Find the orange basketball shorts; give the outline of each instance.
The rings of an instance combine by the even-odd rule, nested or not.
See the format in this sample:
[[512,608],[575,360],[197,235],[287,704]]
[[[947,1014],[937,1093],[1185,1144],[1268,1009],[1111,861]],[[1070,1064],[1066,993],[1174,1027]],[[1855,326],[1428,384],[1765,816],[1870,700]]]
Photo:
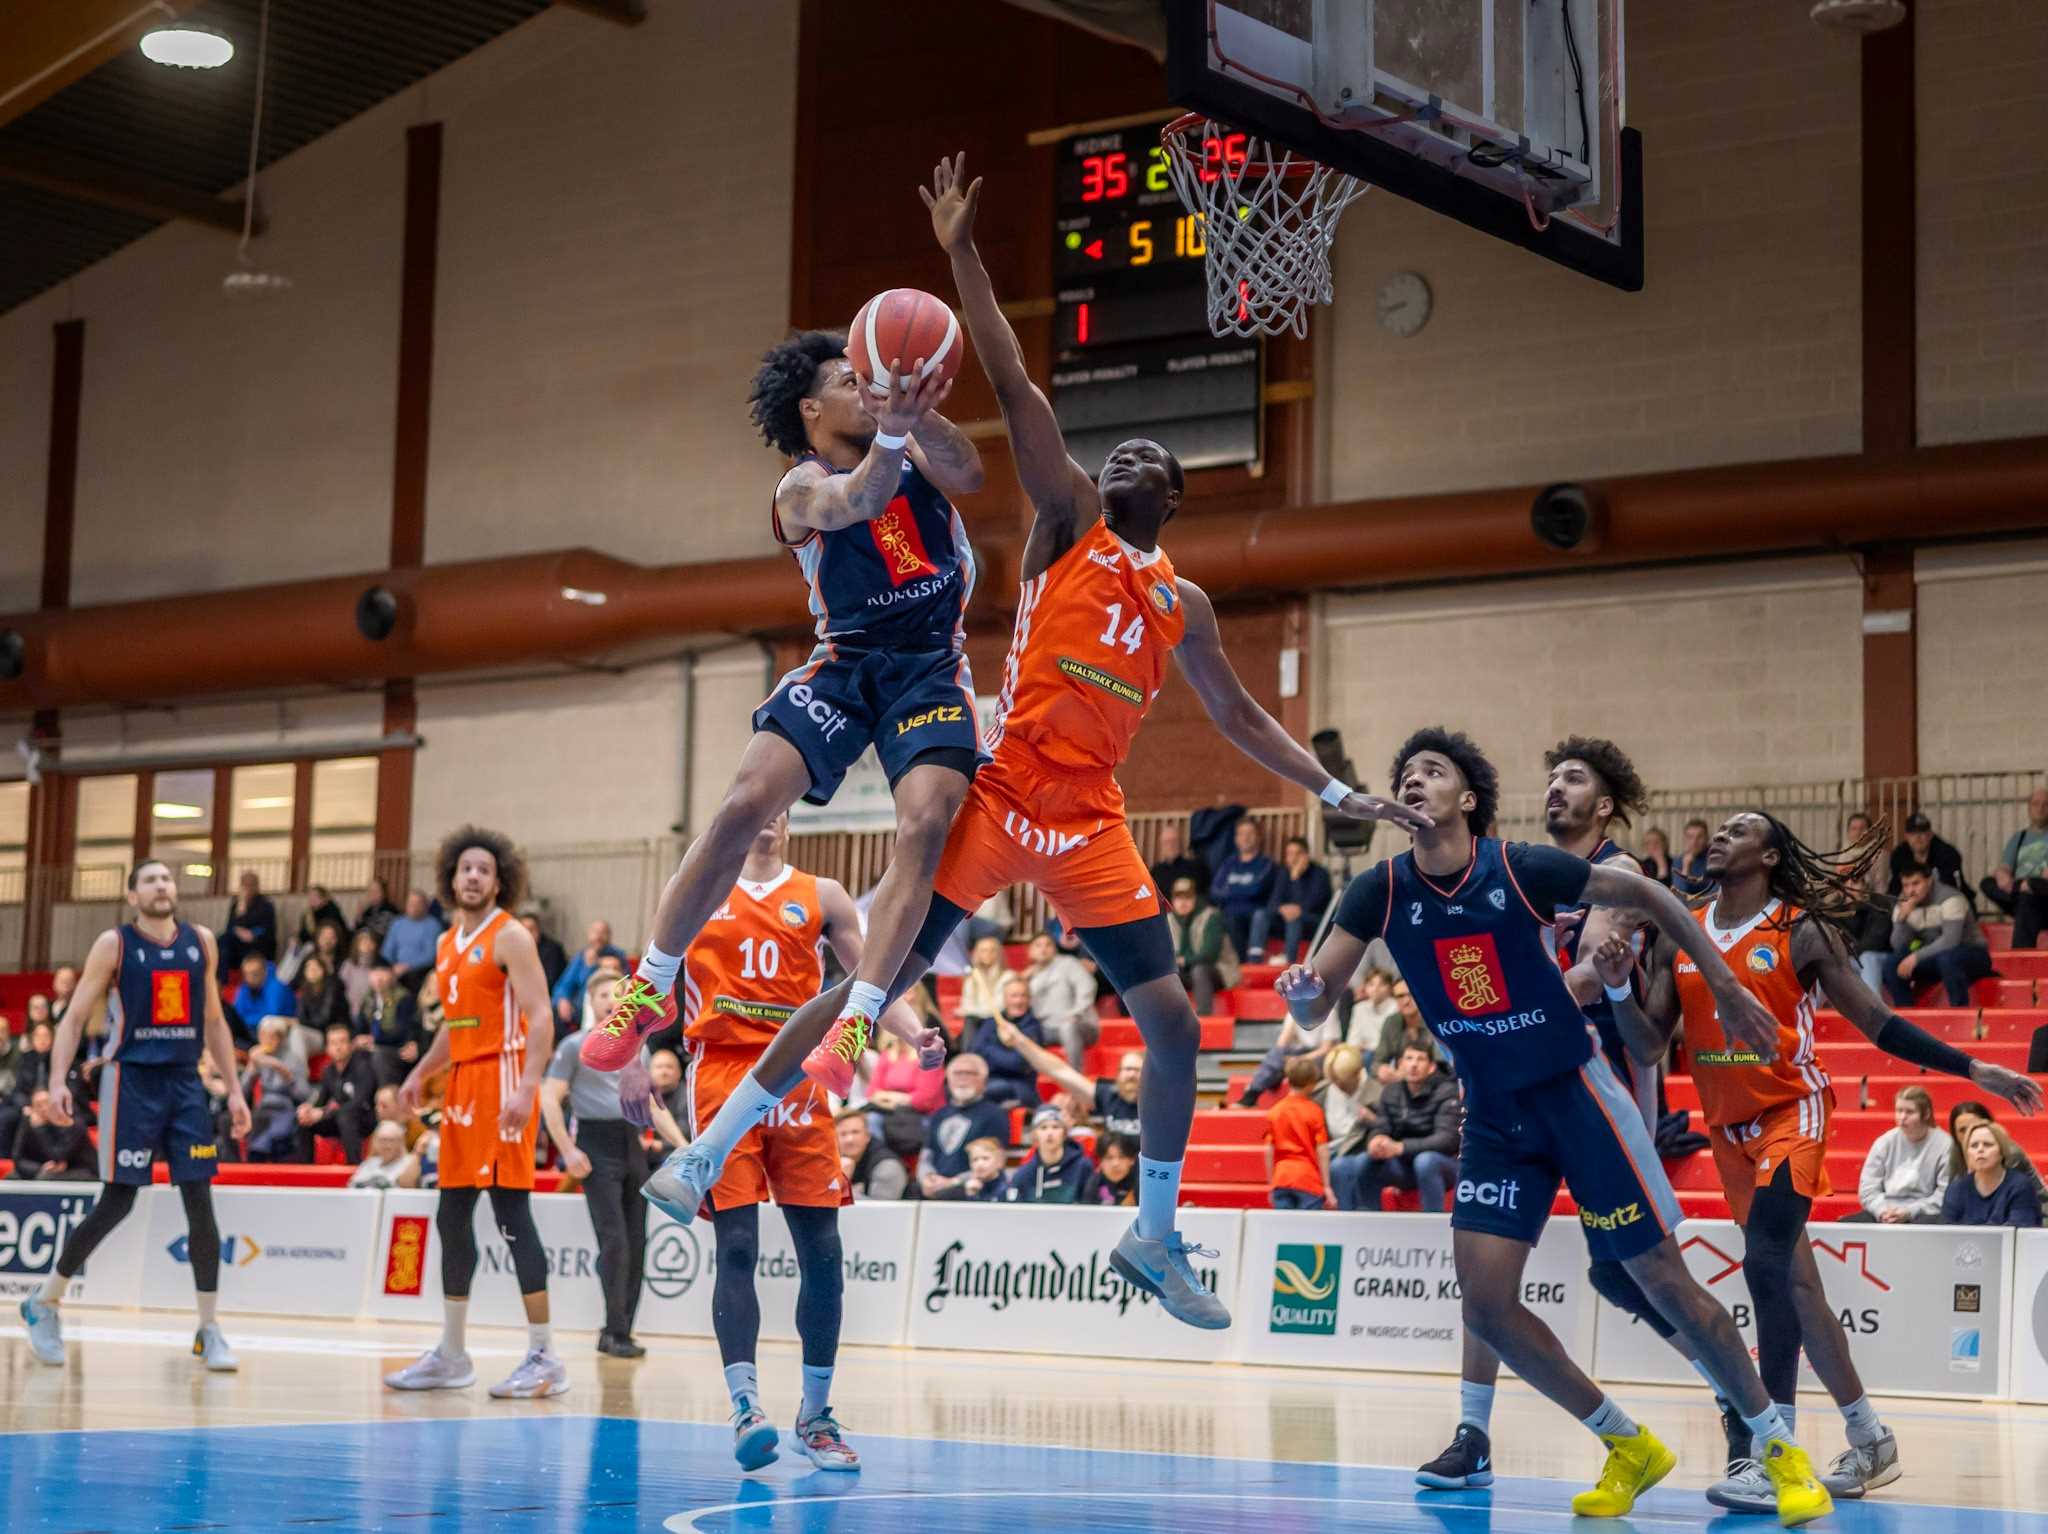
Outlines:
[[1710,1139],[1715,1163],[1736,1223],[1746,1224],[1755,1190],[1771,1183],[1782,1165],[1790,1164],[1793,1188],[1810,1200],[1832,1192],[1825,1165],[1834,1101],[1830,1090],[1773,1106],[1744,1124],[1713,1126]]
[[996,761],[978,774],[954,822],[933,884],[938,895],[969,914],[996,892],[1023,881],[1039,887],[1067,929],[1113,927],[1161,914],[1162,902],[1127,826],[1121,789],[1108,774],[1081,780],[1065,779],[1021,763],[1013,754],[999,750]]
[[[835,1207],[852,1202],[850,1187],[843,1173],[829,1101],[821,1088],[807,1078],[738,1143],[708,1197],[715,1211],[773,1200],[781,1206]],[[712,1047],[699,1048],[688,1070],[688,1103],[692,1138],[706,1125],[759,1057],[757,1050]]]
[[512,1055],[498,1054],[454,1063],[442,1112],[439,1180],[442,1187],[500,1187],[532,1190],[535,1182],[535,1151],[541,1116],[537,1103],[522,1130],[509,1137],[500,1130],[502,1106],[516,1093],[525,1061],[524,1052]]

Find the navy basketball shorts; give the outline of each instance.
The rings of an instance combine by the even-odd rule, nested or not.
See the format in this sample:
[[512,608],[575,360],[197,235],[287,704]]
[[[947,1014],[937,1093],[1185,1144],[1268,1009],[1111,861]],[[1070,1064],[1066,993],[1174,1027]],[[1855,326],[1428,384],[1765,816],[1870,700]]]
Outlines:
[[754,729],[775,729],[802,753],[812,781],[804,801],[820,806],[829,803],[851,766],[872,742],[892,787],[922,755],[937,750],[964,751],[984,763],[971,676],[964,651],[952,648],[919,651],[861,650],[828,641],[820,644],[803,665],[785,675],[753,716]]
[[153,1065],[113,1062],[103,1068],[99,1096],[99,1163],[102,1182],[145,1185],[152,1181],[152,1166],[159,1157],[165,1159],[172,1183],[212,1180],[219,1158],[215,1126],[205,1089],[193,1065]]
[[1579,1207],[1590,1254],[1595,1261],[1624,1261],[1646,1252],[1672,1232],[1683,1216],[1639,1110],[1604,1059],[1597,1055],[1577,1069],[1499,1097],[1467,1101],[1452,1226],[1535,1244],[1542,1232],[1561,1182]]

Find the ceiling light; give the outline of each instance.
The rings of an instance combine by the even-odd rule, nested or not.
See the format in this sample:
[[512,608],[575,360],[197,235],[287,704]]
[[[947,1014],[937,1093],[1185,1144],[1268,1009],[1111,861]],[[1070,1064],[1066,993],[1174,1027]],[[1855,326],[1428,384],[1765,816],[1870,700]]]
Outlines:
[[231,60],[235,50],[228,38],[210,29],[182,25],[157,29],[144,35],[140,42],[141,51],[152,61],[167,66],[200,69],[218,68]]
[[213,865],[206,863],[191,863],[184,865],[183,871],[187,876],[197,878],[210,878],[213,872]]
[[205,812],[200,806],[173,802],[159,801],[153,804],[152,811],[154,818],[162,820],[181,820],[202,818]]
[[263,796],[244,799],[241,803],[242,808],[252,810],[264,810],[290,808],[293,802],[291,796]]

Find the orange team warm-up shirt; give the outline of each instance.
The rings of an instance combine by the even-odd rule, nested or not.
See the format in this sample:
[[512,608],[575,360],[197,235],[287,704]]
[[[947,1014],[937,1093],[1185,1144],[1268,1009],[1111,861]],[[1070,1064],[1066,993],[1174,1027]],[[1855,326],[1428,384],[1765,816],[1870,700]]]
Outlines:
[[741,881],[686,951],[679,977],[685,1034],[695,1053],[709,1047],[764,1048],[796,1008],[818,995],[822,980],[821,946],[825,925],[815,876],[787,866],[778,878],[760,886]]
[[1173,649],[1181,642],[1186,627],[1175,571],[1162,550],[1136,555],[1100,519],[1051,568],[1024,585],[999,693],[997,716],[986,743],[992,753],[1013,738],[1048,765],[1078,774],[1109,773],[1127,756],[1133,737],[1162,685]]
[[1736,975],[1778,1020],[1778,1059],[1766,1065],[1754,1051],[1731,1043],[1723,1030],[1711,992],[1692,960],[1680,953],[1676,959],[1675,976],[1684,1032],[1706,1122],[1718,1126],[1749,1123],[1771,1108],[1809,1098],[1831,1097],[1831,1082],[1814,1048],[1816,997],[1799,981],[1791,957],[1791,930],[1801,913],[1774,900],[1751,920],[1732,930],[1720,929],[1713,920],[1714,902],[1693,914]]
[[1313,1099],[1291,1088],[1270,1111],[1265,1137],[1274,1147],[1273,1187],[1293,1189],[1319,1196],[1326,1192],[1317,1149],[1329,1139],[1323,1108]]
[[510,919],[507,913],[499,909],[473,931],[464,932],[457,926],[445,930],[438,939],[435,978],[442,1007],[444,1028],[449,1032],[452,1061],[458,1064],[502,1055],[523,1056],[526,1044],[526,1022],[513,1001],[507,974],[499,967],[495,952],[495,939]]

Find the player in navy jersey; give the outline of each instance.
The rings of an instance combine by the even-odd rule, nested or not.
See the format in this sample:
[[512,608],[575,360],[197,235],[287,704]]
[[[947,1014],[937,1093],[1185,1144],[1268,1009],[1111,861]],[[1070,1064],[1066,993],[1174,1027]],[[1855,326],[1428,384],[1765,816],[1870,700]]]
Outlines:
[[215,1319],[221,1243],[210,1192],[220,1152],[206,1091],[196,1069],[204,1052],[228,1085],[232,1132],[239,1138],[249,1133],[250,1113],[238,1085],[232,1040],[213,978],[218,954],[212,932],[178,919],[176,879],[168,864],[151,859],[136,866],[128,877],[126,902],[137,913],[134,922],[100,933],[89,954],[51,1051],[50,1116],[60,1126],[70,1123],[74,1107],[66,1078],[86,1023],[106,1001],[109,1025],[99,1092],[99,1172],[103,1186],[91,1213],[68,1237],[51,1276],[20,1308],[32,1350],[46,1365],[64,1363],[59,1306],[65,1290],[101,1241],[126,1217],[161,1156],[184,1203],[199,1322],[192,1350],[212,1372],[229,1372],[238,1367]]
[[769,444],[793,459],[773,497],[772,525],[809,587],[818,643],[806,663],[784,676],[753,717],[754,731],[726,797],[663,891],[643,958],[606,1019],[588,1031],[581,1051],[585,1065],[614,1072],[638,1058],[643,1037],[675,1020],[672,995],[682,954],[732,890],[756,834],[798,800],[827,804],[848,769],[872,743],[894,790],[897,841],[869,913],[874,931],[899,937],[870,945],[847,1008],[872,1022],[921,922],[946,835],[982,758],[972,678],[964,650],[964,611],[974,583],[974,559],[962,521],[948,497],[980,489],[984,471],[973,443],[936,411],[952,384],[918,378],[924,359],[891,359],[891,392],[878,401],[854,373],[838,333],[800,332],[769,352],[754,380],[751,414]]
[[1503,843],[1487,835],[1498,803],[1498,773],[1464,735],[1427,728],[1404,742],[1392,766],[1400,803],[1431,819],[1410,850],[1351,881],[1325,939],[1306,964],[1290,967],[1277,984],[1298,1022],[1317,1024],[1375,936],[1386,942],[1428,1025],[1450,1053],[1467,1099],[1459,1181],[1452,1218],[1454,1259],[1464,1319],[1520,1376],[1599,1435],[1609,1452],[1598,1484],[1573,1500],[1578,1515],[1619,1517],[1675,1466],[1675,1455],[1588,1379],[1521,1296],[1526,1260],[1546,1221],[1561,1181],[1573,1194],[1594,1260],[1617,1262],[1698,1353],[1741,1411],[1778,1497],[1779,1519],[1789,1527],[1824,1515],[1832,1502],[1767,1393],[1733,1320],[1690,1275],[1671,1234],[1682,1216],[1644,1124],[1598,1048],[1596,1036],[1544,940],[1558,908],[1582,904],[1640,910],[1697,964],[1729,1032],[1769,1057],[1776,1049],[1776,1021],[1739,982],[1678,898],[1646,878],[1546,847]]

